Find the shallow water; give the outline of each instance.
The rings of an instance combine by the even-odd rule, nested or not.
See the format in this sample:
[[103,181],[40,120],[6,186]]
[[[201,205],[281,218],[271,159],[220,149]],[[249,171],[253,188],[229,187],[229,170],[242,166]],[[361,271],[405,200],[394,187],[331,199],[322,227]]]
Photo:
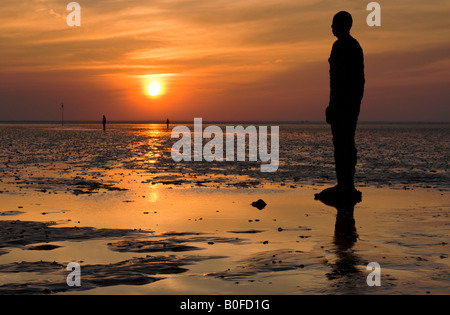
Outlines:
[[[298,189],[246,189],[218,190],[213,188],[171,189],[161,184],[156,184],[151,198],[140,198],[141,191],[133,190],[110,192],[99,195],[44,194],[39,198],[39,193],[24,196],[18,200],[6,195],[0,196],[3,206],[10,210],[22,204],[21,213],[8,213],[2,218],[0,268],[0,292],[4,293],[133,294],[423,294],[447,294],[449,289],[450,264],[448,246],[450,203],[446,193],[423,190],[398,190],[382,188],[363,188],[364,201],[354,207],[354,217],[343,218],[336,215],[336,209],[313,199],[313,194],[318,191],[313,187]],[[70,288],[64,283],[68,272],[65,268],[70,261],[80,262],[83,285],[79,288]],[[378,262],[381,266],[381,287],[370,287],[365,283],[369,272],[365,269],[369,262]],[[250,204],[261,197],[268,205],[260,211]],[[54,245],[53,249],[35,250],[40,245]],[[48,226],[37,221],[51,222]]]

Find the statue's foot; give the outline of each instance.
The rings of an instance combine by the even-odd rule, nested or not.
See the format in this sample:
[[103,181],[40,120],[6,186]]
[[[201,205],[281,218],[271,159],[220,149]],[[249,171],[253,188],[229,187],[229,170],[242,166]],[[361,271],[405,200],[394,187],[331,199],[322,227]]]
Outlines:
[[360,202],[362,199],[362,193],[356,189],[353,185],[349,186],[342,185],[338,185],[328,188],[324,190],[318,194],[315,194],[315,200],[324,200],[349,201],[353,201]]

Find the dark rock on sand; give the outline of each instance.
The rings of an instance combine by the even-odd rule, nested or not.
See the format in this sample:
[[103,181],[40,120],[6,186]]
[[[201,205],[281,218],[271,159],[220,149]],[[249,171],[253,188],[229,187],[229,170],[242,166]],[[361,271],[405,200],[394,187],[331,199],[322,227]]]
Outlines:
[[257,208],[257,209],[261,210],[265,208],[267,204],[261,199],[257,200],[259,201],[254,202],[251,204],[252,206]]

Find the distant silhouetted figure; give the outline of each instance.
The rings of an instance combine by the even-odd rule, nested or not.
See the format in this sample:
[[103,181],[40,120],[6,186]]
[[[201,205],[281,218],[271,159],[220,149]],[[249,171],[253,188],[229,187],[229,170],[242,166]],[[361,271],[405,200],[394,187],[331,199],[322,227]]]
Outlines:
[[326,110],[326,120],[331,126],[333,138],[335,163],[336,169],[337,185],[324,191],[330,193],[348,193],[360,198],[361,193],[356,190],[354,186],[354,181],[355,169],[357,161],[357,151],[355,145],[355,134],[360,108],[361,101],[363,97],[365,81],[363,51],[357,40],[350,35],[350,30],[352,26],[352,16],[347,12],[341,11],[334,16],[332,24],[332,32],[337,37],[337,41],[333,45],[329,60],[330,68],[330,98],[329,105]]
[[106,131],[106,125],[107,121],[105,115],[103,115],[103,131]]
[[64,126],[64,105],[62,102],[61,107],[61,122],[63,128]]
[[169,129],[169,119],[167,117],[167,122],[166,120],[167,125],[167,129]]

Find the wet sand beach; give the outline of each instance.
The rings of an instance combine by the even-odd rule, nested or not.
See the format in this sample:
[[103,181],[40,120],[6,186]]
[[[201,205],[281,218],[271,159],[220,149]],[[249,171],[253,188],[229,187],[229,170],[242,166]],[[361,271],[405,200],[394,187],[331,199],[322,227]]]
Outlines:
[[[9,142],[8,133],[2,135],[2,145],[8,149],[2,153],[0,164],[2,175],[0,199],[0,294],[446,294],[450,293],[449,226],[450,201],[448,191],[446,158],[430,160],[431,168],[420,167],[423,160],[407,165],[399,156],[388,163],[411,168],[415,176],[429,179],[424,181],[400,176],[402,169],[390,167],[391,183],[376,182],[368,175],[360,181],[363,200],[350,209],[338,209],[314,199],[314,194],[332,184],[333,179],[324,177],[308,160],[314,151],[304,148],[305,158],[283,156],[279,173],[267,178],[257,173],[250,164],[213,164],[175,165],[170,159],[170,138],[156,127],[152,129],[120,127],[104,136],[108,141],[100,142],[93,136],[94,128],[89,125],[55,132],[55,127],[7,127],[9,134],[24,133],[23,142]],[[69,262],[77,262],[81,267],[81,287],[69,287],[66,282]],[[366,267],[372,261],[381,265],[381,286],[369,287],[366,280],[370,272]],[[306,139],[309,132],[326,141],[325,131],[315,128],[297,131]],[[372,168],[365,144],[366,153],[362,153],[361,169]],[[322,148],[324,168],[330,168],[331,154]],[[302,163],[304,177],[287,172]],[[88,142],[77,141],[81,137],[98,144],[93,153]],[[428,156],[441,154],[449,148],[441,145],[440,152],[429,150]],[[438,140],[446,142],[448,128],[444,133]],[[264,201],[265,207],[255,207],[257,200]],[[293,135],[289,134],[284,140],[288,144]],[[400,144],[401,136],[391,141]],[[46,139],[42,134],[53,134]],[[381,168],[372,173],[381,174]],[[367,134],[376,132],[369,128]]]

